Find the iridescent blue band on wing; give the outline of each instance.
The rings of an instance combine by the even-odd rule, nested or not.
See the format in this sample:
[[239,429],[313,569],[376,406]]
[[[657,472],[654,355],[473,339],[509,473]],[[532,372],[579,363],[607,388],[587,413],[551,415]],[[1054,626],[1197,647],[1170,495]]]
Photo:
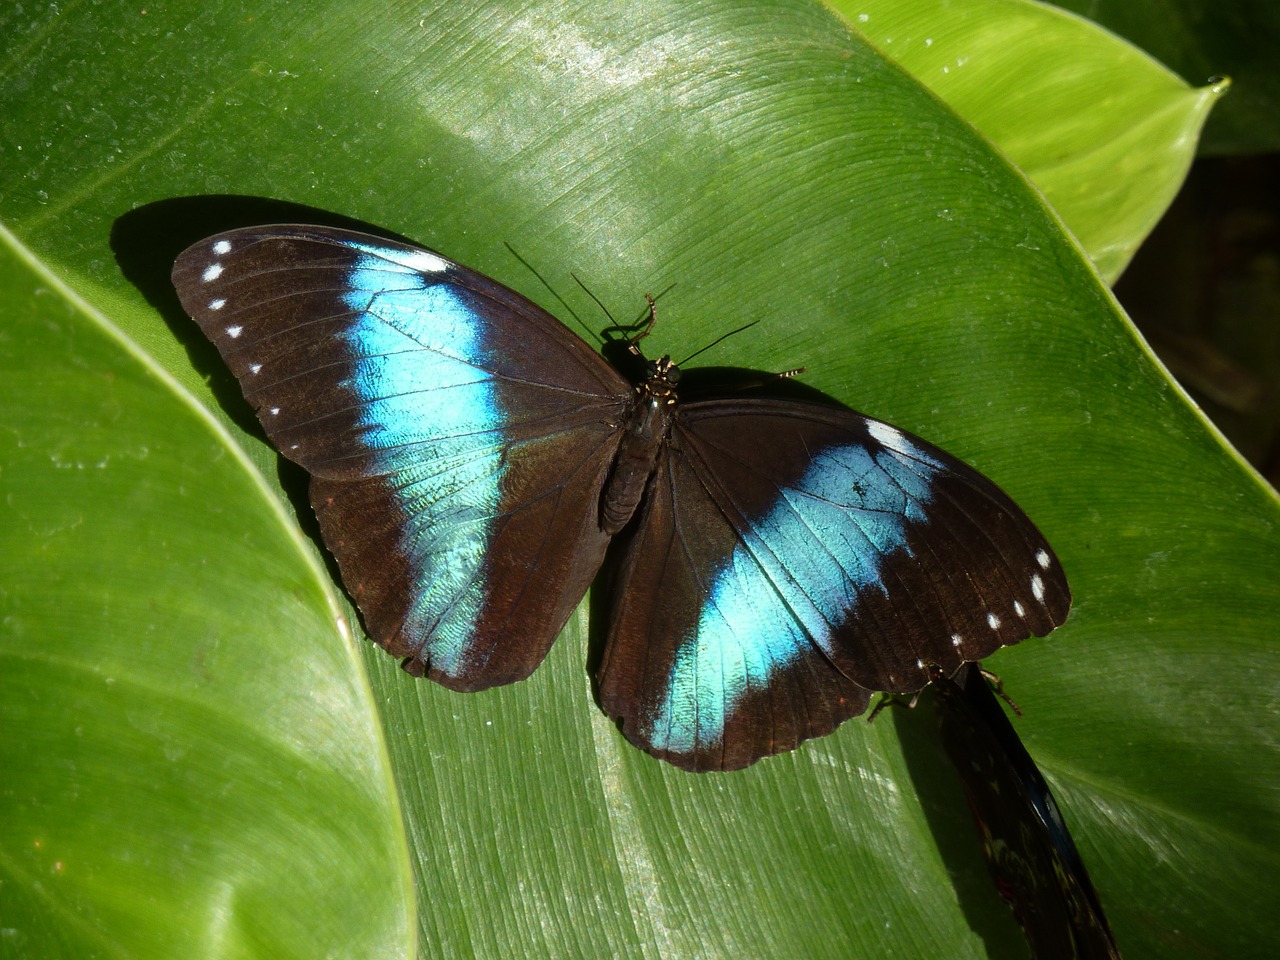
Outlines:
[[[879,574],[886,559],[907,548],[907,526],[927,521],[931,474],[941,465],[916,449],[908,455],[887,446],[842,445],[818,452],[794,486],[782,490],[772,510],[750,522],[748,531],[721,568],[715,571],[695,628],[678,645],[668,679],[668,694],[652,722],[652,738],[657,748],[681,754],[718,741],[728,718],[751,689],[769,684],[771,676],[793,666],[801,653],[813,644],[830,649],[837,627],[858,612],[858,594],[865,590],[886,591]],[[858,503],[849,504],[856,491]]]
[[501,501],[504,470],[504,410],[492,377],[485,372],[485,348],[474,311],[456,288],[431,282],[447,270],[447,262],[424,251],[416,254],[366,247],[349,272],[342,299],[356,314],[343,334],[352,371],[344,385],[359,405],[355,421],[362,427],[362,441],[378,470],[394,477],[395,488],[387,491],[399,506],[403,522],[397,547],[418,575],[404,631],[430,639],[426,652],[435,667],[448,675],[461,672],[485,597],[484,562],[490,548]]

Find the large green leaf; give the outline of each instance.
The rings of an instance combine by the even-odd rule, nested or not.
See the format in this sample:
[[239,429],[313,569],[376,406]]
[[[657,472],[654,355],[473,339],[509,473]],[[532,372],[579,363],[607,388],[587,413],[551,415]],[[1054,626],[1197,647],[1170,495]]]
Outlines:
[[[385,955],[413,949],[404,927],[403,857],[413,859],[421,953],[434,956],[1009,956],[1024,948],[988,882],[957,791],[920,773],[929,738],[913,715],[845,727],[832,736],[733,776],[687,776],[629,748],[590,700],[583,611],[530,682],[465,696],[409,679],[369,643],[354,662],[331,606],[337,590],[284,511],[312,530],[296,470],[279,467],[228,376],[166,288],[172,254],[212,230],[283,214],[251,196],[309,204],[318,220],[350,215],[432,245],[597,328],[600,316],[569,271],[621,316],[670,283],[654,348],[682,356],[751,318],[764,322],[716,347],[712,362],[778,369],[805,364],[809,383],[950,448],[1005,485],[1048,534],[1071,576],[1078,604],[1064,629],[993,658],[1027,713],[1019,728],[1059,792],[1127,956],[1263,956],[1280,931],[1267,877],[1277,870],[1274,619],[1280,612],[1278,504],[1170,384],[1035,190],[960,118],[824,7],[804,2],[378,5],[334,1],[312,4],[97,5],[74,14],[16,6],[1,12],[0,216],[12,230],[0,386],[2,618],[0,696],[7,780],[0,784],[0,934],[24,956]],[[85,654],[103,678],[129,667],[146,681],[105,695],[69,671]],[[380,722],[409,839],[400,844],[372,723]],[[89,466],[106,457],[132,471],[115,484],[93,482]],[[34,840],[63,843],[42,875]],[[54,529],[61,554],[44,559],[34,538]],[[241,936],[224,947],[209,918]]]
[[89,304],[30,259],[12,236],[0,236],[0,288],[5,306],[0,347],[0,488],[4,520],[0,571],[0,954],[7,957],[190,956],[196,943],[218,957],[404,956],[411,944],[413,903],[400,815],[370,691],[311,551],[302,548],[295,523],[240,455],[235,442]]
[[1192,83],[1204,83],[1216,76],[1231,76],[1234,90],[1206,127],[1202,151],[1211,154],[1263,153],[1280,150],[1280,64],[1275,53],[1280,45],[1280,6],[1267,0],[1056,0],[1056,5],[1085,16],[1137,44]]
[[1198,134],[1225,83],[1194,89],[1142,52],[1091,23],[1045,5],[1024,0],[969,0],[961,5],[944,0],[838,0],[834,3],[879,48],[919,79],[1000,148],[1033,181],[1080,242],[1106,280],[1114,282],[1171,202],[1194,157]]

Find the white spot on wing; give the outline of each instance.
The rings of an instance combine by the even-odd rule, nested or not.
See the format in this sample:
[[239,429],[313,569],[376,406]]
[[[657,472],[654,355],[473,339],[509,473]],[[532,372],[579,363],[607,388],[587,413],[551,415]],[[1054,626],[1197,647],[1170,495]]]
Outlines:
[[243,331],[243,327],[236,325],[225,327],[225,331],[228,336],[234,339],[239,337]]
[[449,261],[427,251],[417,251],[413,254],[405,257],[401,260],[419,271],[431,273],[441,273],[446,272],[450,265]]
[[900,431],[890,425],[877,421],[867,421],[867,432],[875,439],[886,446],[897,449],[903,445],[905,439]]
[[961,636],[958,634],[952,634],[950,638],[953,646],[959,648],[962,644],[963,641]]
[[425,273],[444,273],[450,268],[451,262],[429,251],[417,249],[407,250],[370,244],[357,243],[352,245],[357,249],[385,260],[400,264],[414,270]]
[[208,310],[215,311],[221,310],[225,306],[226,300],[222,298],[218,298],[211,301],[208,305]]
[[249,366],[249,370],[251,374],[256,375],[261,371],[263,365],[254,363]]
[[[269,409],[270,416],[277,416],[280,412],[280,407],[273,407]],[[292,446],[291,449],[296,449],[296,444],[293,448]]]
[[224,267],[219,263],[215,262],[206,268],[202,275],[202,281],[207,283],[216,279],[222,274]]
[[1023,607],[1020,602],[1015,600],[1013,606],[1015,612],[1017,616],[1021,618],[1025,617],[1025,611]]
[[1030,583],[1033,595],[1037,601],[1043,602],[1045,593],[1043,582],[1041,576],[1037,574],[1032,576]]
[[904,433],[891,425],[879,421],[867,420],[866,427],[868,434],[875,440],[889,449],[936,469],[942,468],[944,464],[928,453]]
[[1035,558],[1037,562],[1043,570],[1048,570],[1051,562],[1049,556],[1045,550],[1041,549],[1036,552]]
[[1000,619],[992,612],[989,612],[987,616],[987,623],[992,630],[996,630],[1000,627],[1001,623]]
[[224,239],[215,242],[212,247],[214,254],[221,256],[230,252],[232,248],[231,241]]

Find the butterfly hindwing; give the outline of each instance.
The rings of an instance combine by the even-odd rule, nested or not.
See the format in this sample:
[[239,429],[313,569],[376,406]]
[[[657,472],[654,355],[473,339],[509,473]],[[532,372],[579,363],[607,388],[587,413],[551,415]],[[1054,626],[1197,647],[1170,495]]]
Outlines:
[[685,457],[674,454],[661,458],[632,537],[626,543],[610,596],[610,630],[598,676],[601,705],[634,744],[678,766],[692,770],[734,770],[828,732],[865,709],[870,695],[838,671],[807,637],[764,567],[736,548],[737,538]]
[[325,538],[372,636],[392,653],[411,658],[407,667],[457,689],[476,689],[521,679],[537,666],[595,574],[608,541],[597,524],[598,494],[618,444],[619,421],[630,387],[598,354],[539,307],[483,276],[427,250],[355,233],[324,228],[283,226],[232,231],[205,240],[179,256],[172,275],[181,300],[236,375],[274,445],[312,474],[312,498]]
[[[1065,618],[1071,598],[1056,558],[1032,523],[995,485],[955,458],[894,428],[846,410],[793,401],[739,400],[688,404],[678,409],[645,509],[614,586],[608,646],[599,677],[602,703],[635,743],[680,765],[722,767],[729,756],[741,765],[827,731],[866,705],[866,690],[914,691],[928,682],[931,663],[948,670],[1033,634],[1044,635]],[[818,714],[820,704],[831,711],[818,720],[796,721],[795,710]],[[765,708],[755,690],[786,691]],[[776,736],[770,725],[799,734]],[[756,744],[738,755],[737,744]]]
[[[607,470],[608,435],[598,429],[587,434],[564,432],[508,447],[492,469],[500,469],[505,503],[492,508],[473,503],[474,471],[453,463],[444,468],[432,461],[411,465],[396,474],[352,481],[312,480],[311,497],[327,545],[337,558],[349,593],[361,609],[369,632],[393,655],[411,658],[405,667],[456,689],[480,689],[523,679],[537,667],[599,569],[608,541],[596,522],[595,498]],[[510,492],[528,489],[529,497],[512,503]]]

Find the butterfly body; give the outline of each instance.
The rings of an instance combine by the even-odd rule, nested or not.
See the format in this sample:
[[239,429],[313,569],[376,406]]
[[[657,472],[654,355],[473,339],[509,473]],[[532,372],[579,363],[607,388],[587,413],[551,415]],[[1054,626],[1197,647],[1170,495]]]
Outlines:
[[928,682],[930,663],[949,669],[1062,623],[1071,603],[1066,581],[1045,539],[1005,494],[966,464],[892,426],[837,406],[753,396],[678,401],[679,369],[664,356],[635,387],[581,339],[536,305],[481,274],[430,251],[365,235],[319,227],[279,226],[230,231],[195,245],[178,258],[172,277],[183,304],[222,353],[276,448],[312,474],[311,497],[326,542],[371,636],[413,672],[458,690],[477,690],[522,679],[535,669],[614,547],[607,638],[596,677],[601,705],[641,748],[688,769],[735,769],[829,731],[866,707],[870,690],[915,691]]
[[679,370],[667,356],[651,365],[649,376],[635,391],[634,404],[629,410],[612,471],[602,499],[601,524],[606,534],[615,535],[621,531],[634,514],[639,505],[662,450],[670,436]]

